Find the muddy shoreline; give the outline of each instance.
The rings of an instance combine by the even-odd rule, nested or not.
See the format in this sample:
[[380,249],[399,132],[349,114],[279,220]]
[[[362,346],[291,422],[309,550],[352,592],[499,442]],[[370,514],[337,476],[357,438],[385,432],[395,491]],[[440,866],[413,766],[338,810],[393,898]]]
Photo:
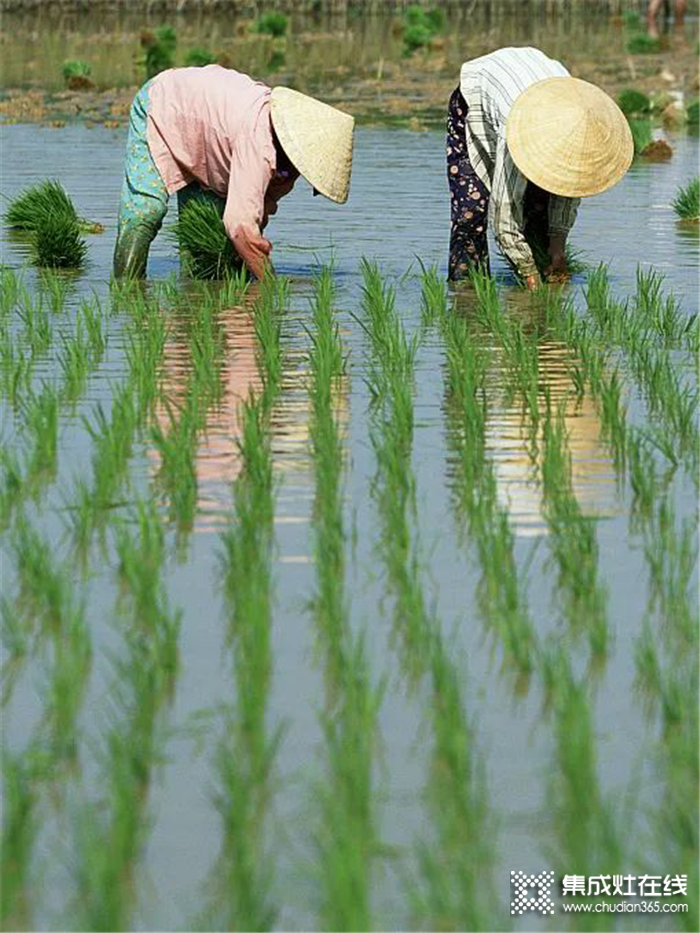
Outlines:
[[[446,99],[457,82],[458,73],[441,58],[412,62],[410,71],[402,63],[379,62],[376,73],[368,75],[350,75],[340,66],[329,70],[321,77],[307,78],[282,71],[267,78],[270,85],[289,84],[350,110],[362,124],[398,126],[419,131],[443,125]],[[74,121],[116,128],[126,124],[130,105],[140,85],[136,83],[123,87],[52,91],[41,87],[0,89],[0,122],[5,123],[36,123],[58,127]],[[688,100],[698,97],[697,60],[690,49],[685,58],[677,53],[646,57],[642,65],[628,61],[606,63],[581,61],[571,65],[571,74],[597,84],[614,97],[624,88],[633,85],[651,95],[684,93]]]

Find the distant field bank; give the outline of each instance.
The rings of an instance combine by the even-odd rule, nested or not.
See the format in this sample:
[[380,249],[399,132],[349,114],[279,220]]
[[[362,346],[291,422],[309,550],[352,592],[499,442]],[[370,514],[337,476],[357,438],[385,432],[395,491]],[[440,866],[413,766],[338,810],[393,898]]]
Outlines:
[[[0,0],[0,11],[31,11],[50,8],[71,11],[99,8],[108,9],[127,9],[135,11],[154,12],[161,10],[213,10],[252,14],[257,13],[259,4],[251,0]],[[406,7],[417,0],[270,0],[266,7],[302,12],[343,12],[353,9],[371,12]],[[581,7],[585,4],[588,8],[598,7],[613,11],[640,8],[644,5],[637,0],[531,0],[533,5],[550,8]],[[480,0],[481,5],[499,6],[503,8],[521,6],[521,0]],[[458,8],[463,7],[465,0],[429,0],[425,5]],[[697,12],[698,3],[690,1],[690,13]]]

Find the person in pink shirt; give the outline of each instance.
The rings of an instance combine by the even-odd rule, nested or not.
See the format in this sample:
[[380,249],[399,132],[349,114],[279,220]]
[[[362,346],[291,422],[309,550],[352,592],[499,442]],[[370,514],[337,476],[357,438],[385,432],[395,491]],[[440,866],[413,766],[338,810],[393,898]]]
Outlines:
[[315,192],[341,204],[347,200],[351,175],[354,121],[350,115],[296,91],[281,87],[272,89],[236,71],[216,65],[164,70],[138,92],[131,107],[125,168],[114,258],[114,273],[116,277],[145,275],[149,248],[165,217],[170,195],[177,193],[180,209],[192,196],[213,198],[220,204],[225,229],[242,261],[253,275],[260,278],[270,261],[272,245],[263,232],[280,199],[290,192],[300,174],[310,183]]

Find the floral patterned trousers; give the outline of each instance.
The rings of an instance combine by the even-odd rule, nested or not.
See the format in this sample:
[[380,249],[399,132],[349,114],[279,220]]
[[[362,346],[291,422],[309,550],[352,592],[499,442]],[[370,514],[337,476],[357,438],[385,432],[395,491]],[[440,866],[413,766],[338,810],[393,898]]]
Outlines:
[[449,254],[449,280],[458,280],[467,276],[471,266],[481,267],[484,271],[489,272],[487,226],[490,192],[476,174],[470,162],[467,147],[465,121],[468,107],[458,87],[451,95],[448,107],[446,151],[447,161],[447,172],[451,202],[451,228]]

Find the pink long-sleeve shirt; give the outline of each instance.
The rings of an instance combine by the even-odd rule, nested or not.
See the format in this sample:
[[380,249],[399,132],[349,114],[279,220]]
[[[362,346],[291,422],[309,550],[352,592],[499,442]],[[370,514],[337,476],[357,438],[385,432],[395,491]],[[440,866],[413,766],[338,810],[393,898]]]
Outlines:
[[258,236],[266,220],[265,195],[276,170],[277,160],[270,119],[270,88],[238,72],[215,65],[167,70],[156,76],[150,86],[147,137],[150,150],[168,191],[174,193],[194,181],[224,197],[226,201],[223,219],[229,237],[236,243],[242,232]]

